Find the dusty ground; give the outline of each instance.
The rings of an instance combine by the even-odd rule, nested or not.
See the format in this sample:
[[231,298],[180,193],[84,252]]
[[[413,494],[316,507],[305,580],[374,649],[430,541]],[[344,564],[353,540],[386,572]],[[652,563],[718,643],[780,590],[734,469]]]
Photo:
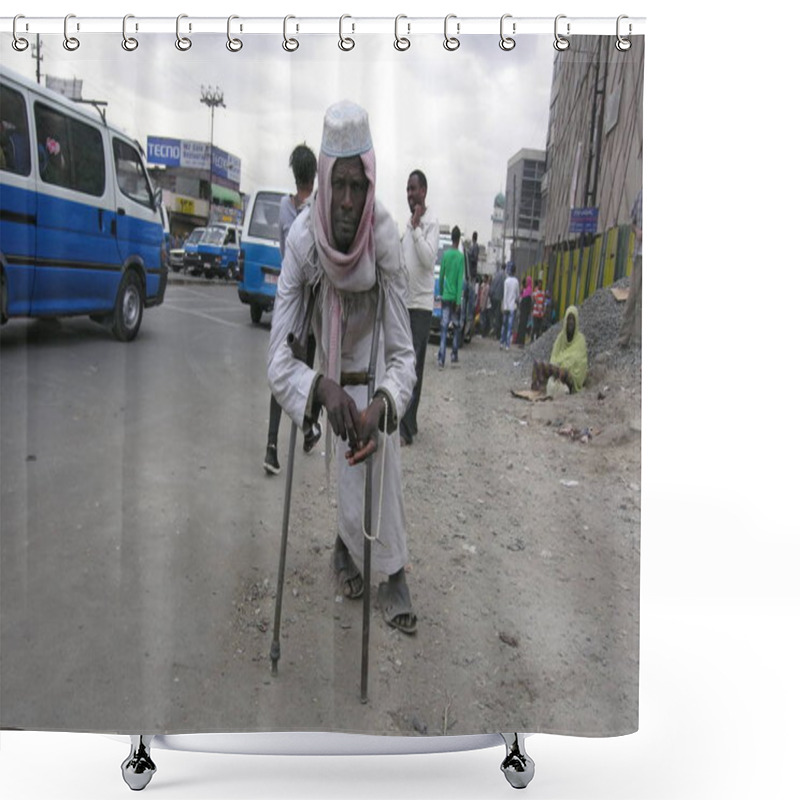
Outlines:
[[[360,704],[361,602],[340,598],[330,565],[336,512],[325,489],[324,461],[319,450],[307,457],[298,448],[278,676],[270,676],[270,657],[281,517],[263,525],[274,542],[274,563],[254,566],[239,588],[230,652],[235,654],[232,670],[259,727],[272,730],[309,729],[411,734],[464,734],[504,730],[566,732],[590,735],[629,732],[637,728],[641,393],[641,352],[620,350],[615,343],[622,306],[604,289],[581,308],[581,327],[588,339],[591,369],[583,392],[542,403],[512,397],[512,390],[529,388],[531,358],[547,357],[557,330],[553,329],[532,346],[500,351],[496,340],[477,337],[461,351],[461,366],[437,370],[435,345],[428,348],[418,438],[402,452],[410,555],[409,582],[419,619],[418,634],[408,637],[383,623],[375,599],[378,576],[373,575],[369,703]],[[283,478],[264,479],[274,508],[283,500]]]

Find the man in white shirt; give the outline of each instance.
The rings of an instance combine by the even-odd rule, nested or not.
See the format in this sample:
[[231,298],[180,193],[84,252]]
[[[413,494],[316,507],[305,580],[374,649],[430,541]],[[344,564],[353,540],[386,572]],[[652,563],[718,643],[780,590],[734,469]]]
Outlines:
[[401,421],[400,428],[401,445],[410,445],[418,431],[417,422],[417,411],[422,391],[424,366],[433,308],[434,280],[434,265],[438,249],[439,226],[436,217],[426,205],[427,189],[427,179],[423,172],[417,169],[410,174],[407,183],[407,197],[411,215],[401,240],[402,252],[408,275],[408,290],[407,299],[416,363],[416,382],[411,401]]
[[518,303],[520,292],[519,282],[515,275],[515,264],[511,262],[509,268],[509,274],[505,282],[502,306],[503,318],[503,325],[500,345],[501,349],[509,350],[511,341],[515,311]]

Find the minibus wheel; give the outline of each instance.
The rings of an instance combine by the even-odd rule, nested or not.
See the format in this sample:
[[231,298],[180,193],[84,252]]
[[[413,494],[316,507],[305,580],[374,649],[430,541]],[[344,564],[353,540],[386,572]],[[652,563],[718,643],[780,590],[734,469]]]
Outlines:
[[260,306],[250,303],[250,312],[251,320],[253,324],[257,324],[260,322],[262,315],[262,309]]
[[128,270],[124,275],[119,289],[113,313],[112,332],[117,339],[124,342],[132,341],[137,334],[141,322],[143,310],[143,292],[140,277],[132,270]]

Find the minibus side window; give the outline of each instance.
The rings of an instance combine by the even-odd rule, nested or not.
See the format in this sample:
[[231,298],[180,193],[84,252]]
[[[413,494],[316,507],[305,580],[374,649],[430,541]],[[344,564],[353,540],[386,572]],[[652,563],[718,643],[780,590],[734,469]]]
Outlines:
[[94,196],[102,196],[105,188],[105,167],[101,132],[90,125],[77,120],[54,109],[37,102],[34,107],[37,138],[37,148],[40,176],[45,182]]
[[21,175],[29,175],[31,170],[30,155],[30,144],[28,123],[24,100],[20,93],[4,85],[0,85],[0,170],[15,173]]
[[249,234],[255,237],[276,240],[280,240],[280,233],[279,214],[281,195],[273,193],[259,193],[256,198],[249,229]]
[[150,208],[155,208],[155,204],[142,162],[135,148],[120,139],[114,138],[113,144],[115,167],[118,184],[123,194],[134,201]]

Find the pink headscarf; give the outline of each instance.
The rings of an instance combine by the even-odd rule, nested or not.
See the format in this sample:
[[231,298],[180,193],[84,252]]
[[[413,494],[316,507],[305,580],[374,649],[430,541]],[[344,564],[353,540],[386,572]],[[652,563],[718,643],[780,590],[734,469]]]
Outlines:
[[367,194],[362,215],[354,240],[346,254],[338,251],[333,243],[331,209],[332,189],[331,174],[337,159],[321,151],[318,163],[318,188],[312,211],[314,240],[322,268],[332,286],[322,293],[322,335],[327,344],[326,377],[340,383],[341,343],[341,306],[339,292],[364,292],[372,288],[376,281],[376,250],[374,226],[375,204],[375,183],[376,167],[374,150],[370,148],[360,156],[368,182]]
[[368,183],[367,196],[356,236],[347,254],[336,250],[332,235],[331,206],[332,193],[331,174],[337,159],[323,152],[319,154],[318,169],[318,189],[314,207],[314,239],[323,269],[334,287],[339,290],[357,292],[370,290],[375,282],[375,262],[374,216],[376,167],[374,150],[370,149],[360,155]]
[[527,297],[532,295],[533,291],[532,279],[531,276],[527,276],[525,289],[523,291],[521,296],[522,298]]

